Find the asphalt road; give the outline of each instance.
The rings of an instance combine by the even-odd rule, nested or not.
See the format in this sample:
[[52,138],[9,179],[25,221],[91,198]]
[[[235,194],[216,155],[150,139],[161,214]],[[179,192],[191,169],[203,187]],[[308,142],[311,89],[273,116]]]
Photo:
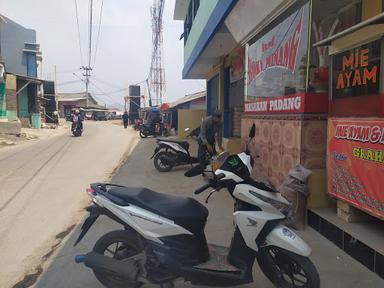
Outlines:
[[83,137],[73,138],[68,129],[64,129],[40,140],[35,140],[10,148],[0,150],[0,251],[1,256],[0,267],[0,287],[12,287],[27,274],[32,273],[30,280],[41,272],[41,263],[50,255],[63,239],[79,221],[83,214],[83,207],[87,205],[89,200],[84,190],[90,182],[103,181],[109,177],[124,155],[137,141],[137,135],[131,130],[107,122],[85,122]]
[[[64,245],[57,252],[52,262],[39,279],[35,287],[40,288],[54,287],[59,288],[99,288],[103,287],[94,276],[91,270],[81,264],[74,264],[74,255],[88,253],[99,237],[112,230],[122,229],[121,225],[115,223],[105,217],[100,217],[83,240],[77,247],[72,247],[79,233],[79,226],[67,237]],[[121,167],[111,182],[117,184],[137,187],[144,186],[160,192],[169,193],[174,195],[194,197],[204,203],[207,193],[203,193],[198,196],[193,195],[193,190],[203,184],[201,177],[187,178],[183,176],[185,168],[181,167],[170,172],[164,173],[157,172],[149,159],[155,143],[152,139],[146,139],[139,142],[125,164]],[[307,228],[305,232],[299,233],[313,249],[313,254],[311,258],[320,273],[321,281],[321,287],[330,288],[350,288],[383,287],[383,280],[346,254],[311,228]],[[233,232],[233,220],[232,216],[233,204],[231,197],[224,190],[211,196],[209,203],[205,204],[210,212],[206,228],[207,242],[228,246]],[[258,265],[254,265],[254,275],[255,283],[241,286],[242,287],[255,287],[272,288],[273,286],[260,271]],[[176,287],[195,287],[188,283],[178,282]],[[151,288],[157,286],[144,284],[143,288]]]

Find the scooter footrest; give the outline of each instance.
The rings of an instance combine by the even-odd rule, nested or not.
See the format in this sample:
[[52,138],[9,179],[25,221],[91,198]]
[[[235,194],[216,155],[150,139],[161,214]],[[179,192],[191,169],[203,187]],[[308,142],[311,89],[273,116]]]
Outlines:
[[226,247],[221,246],[212,244],[208,244],[209,251],[210,255],[210,259],[206,262],[193,266],[195,268],[214,271],[233,272],[240,272],[242,271],[229,263],[227,257],[228,257],[229,249]]

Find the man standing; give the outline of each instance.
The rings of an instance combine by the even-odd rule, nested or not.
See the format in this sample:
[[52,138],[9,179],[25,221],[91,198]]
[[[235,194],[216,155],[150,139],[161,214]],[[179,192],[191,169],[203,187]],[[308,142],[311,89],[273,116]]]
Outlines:
[[127,128],[128,124],[129,116],[127,112],[128,111],[125,111],[122,117],[123,118],[123,122],[124,128]]
[[207,116],[203,121],[201,125],[199,137],[198,141],[199,145],[198,154],[198,158],[201,165],[206,166],[208,161],[206,156],[208,151],[211,156],[216,154],[215,144],[217,143],[220,150],[223,151],[222,142],[223,129],[222,114],[221,112],[217,110],[213,114],[212,116]]

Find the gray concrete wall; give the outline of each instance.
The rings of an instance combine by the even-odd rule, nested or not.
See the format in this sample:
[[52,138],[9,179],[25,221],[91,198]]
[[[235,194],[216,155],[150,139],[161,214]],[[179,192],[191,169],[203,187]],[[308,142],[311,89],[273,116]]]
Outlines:
[[7,17],[2,16],[2,19],[0,23],[0,35],[1,55],[6,67],[6,71],[9,73],[19,74],[20,75],[27,76],[27,71],[26,54],[22,52],[26,43],[36,43],[36,31],[24,27],[7,18]]

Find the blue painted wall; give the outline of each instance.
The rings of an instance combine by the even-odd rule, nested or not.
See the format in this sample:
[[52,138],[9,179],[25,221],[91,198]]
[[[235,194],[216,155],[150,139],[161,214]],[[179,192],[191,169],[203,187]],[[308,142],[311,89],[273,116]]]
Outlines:
[[[191,33],[193,32],[194,26],[199,27],[200,33],[196,33],[190,40],[194,43],[188,44],[189,38],[186,44],[185,57],[185,64],[183,70],[183,78],[187,78],[190,71],[195,63],[217,31],[220,27],[223,22],[238,0],[221,0],[219,1],[213,0],[217,3],[214,7],[212,11],[210,10],[208,11],[209,13],[200,19],[205,24],[203,29],[201,30],[202,25],[199,23],[199,13],[203,13],[203,11],[198,11],[195,21],[194,21],[191,29]],[[198,10],[204,9],[203,1],[201,1],[201,5]],[[206,7],[212,9],[212,5]],[[208,21],[205,17],[209,15]],[[192,44],[196,43],[195,45]]]
[[27,54],[23,51],[25,48],[25,43],[36,43],[36,33],[33,29],[28,29],[22,26],[8,18],[2,15],[5,21],[1,21],[0,26],[1,55],[6,67],[8,73],[16,74],[24,76],[28,76],[27,71],[28,73],[27,64],[28,63]]

